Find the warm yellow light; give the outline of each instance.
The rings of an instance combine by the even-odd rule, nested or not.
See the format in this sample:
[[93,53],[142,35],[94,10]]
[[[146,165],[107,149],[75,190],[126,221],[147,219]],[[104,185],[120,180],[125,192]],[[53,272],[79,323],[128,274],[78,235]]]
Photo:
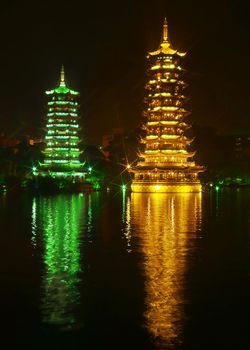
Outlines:
[[156,139],[157,137],[157,135],[148,135],[147,134],[146,139]]
[[160,185],[156,185],[154,186],[155,190],[160,190],[161,186]]
[[156,125],[160,123],[157,121],[151,121],[146,124],[151,125]]
[[175,67],[175,65],[174,64],[170,64],[168,65],[163,65],[163,68],[174,69]]
[[155,65],[157,66],[154,66],[150,69],[152,70],[156,70],[160,68],[162,66],[159,65]]

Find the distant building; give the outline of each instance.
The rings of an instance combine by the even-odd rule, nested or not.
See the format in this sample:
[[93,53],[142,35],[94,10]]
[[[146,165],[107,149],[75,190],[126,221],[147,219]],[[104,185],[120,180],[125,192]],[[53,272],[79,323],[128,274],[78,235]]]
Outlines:
[[148,53],[148,81],[146,86],[147,94],[147,110],[145,111],[146,123],[144,123],[145,135],[142,140],[145,146],[144,150],[140,155],[140,160],[136,166],[132,166],[130,169],[134,176],[132,184],[132,191],[137,192],[197,192],[201,191],[201,186],[198,177],[198,173],[204,171],[204,167],[196,165],[192,158],[196,152],[187,151],[192,140],[185,136],[185,132],[190,126],[184,121],[188,113],[184,107],[185,97],[183,92],[186,85],[182,79],[182,73],[181,60],[185,53],[178,52],[171,47],[168,36],[167,22],[165,20],[163,28],[163,37],[159,50]]
[[3,134],[0,137],[0,147],[9,147],[11,148],[16,146],[20,144],[21,141],[19,139],[13,138],[6,136]]
[[234,145],[234,154],[236,159],[239,160],[244,161],[248,161],[250,164],[250,136],[242,135],[238,135],[233,137]]

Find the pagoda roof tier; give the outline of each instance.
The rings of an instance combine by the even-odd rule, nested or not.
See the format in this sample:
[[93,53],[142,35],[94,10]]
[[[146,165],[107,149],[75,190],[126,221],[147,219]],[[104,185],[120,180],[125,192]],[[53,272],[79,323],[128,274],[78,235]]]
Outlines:
[[185,99],[187,98],[183,95],[176,94],[178,95],[176,95],[172,93],[168,92],[162,92],[160,93],[149,94],[147,97],[148,98],[165,97],[169,97],[179,99]]
[[159,84],[160,82],[165,83],[174,83],[178,82],[178,84],[185,85],[186,85],[185,83],[179,80],[176,79],[178,78],[172,78],[168,79],[160,79],[160,81],[157,79],[158,80],[154,79],[153,79],[148,82],[149,86],[155,84]]
[[160,71],[162,70],[177,69],[175,70],[181,71],[182,69],[181,67],[171,62],[167,63],[169,64],[160,63],[162,64],[155,64],[155,65],[150,67],[148,70],[149,71],[156,71],[156,73],[159,69]]
[[151,112],[164,111],[174,112],[178,111],[180,113],[187,113],[187,111],[183,108],[179,106],[156,106],[158,107],[151,108],[149,107],[147,111],[153,113]]
[[[186,150],[184,149],[162,149],[158,148],[158,149],[151,150],[147,149],[143,152],[140,154],[150,154],[157,155],[159,153],[168,154],[177,153],[179,154],[184,153],[182,154],[186,153],[190,153]],[[191,153],[193,152],[189,152]]]
[[62,152],[66,151],[71,153],[69,154],[75,153],[73,154],[77,153],[81,153],[83,152],[78,149],[80,148],[73,148],[69,146],[70,147],[66,147],[64,146],[62,147],[55,147],[47,148],[42,152],[46,153],[50,153],[51,154],[53,152]]
[[45,162],[47,166],[48,165],[55,163],[60,164],[60,163],[64,165],[66,164],[67,165],[73,167],[81,165],[81,162],[79,160],[75,160],[74,162],[74,160],[66,159],[45,159],[44,164]]
[[159,166],[157,165],[163,166],[161,165],[168,166],[172,166],[174,165],[180,167],[178,166],[183,166],[187,164],[191,165],[191,164],[195,165],[194,161],[193,160],[189,160],[187,159],[192,157],[189,155],[183,156],[183,157],[179,155],[175,157],[175,158],[176,159],[170,160],[175,156],[171,156],[169,160],[166,160],[166,155],[164,156],[159,156],[157,161],[155,157],[148,157],[146,158],[147,160],[144,159],[144,157],[140,157],[145,160],[138,161],[138,165],[150,165]]
[[178,140],[180,142],[190,142],[192,141],[186,138],[186,137],[182,135],[178,135],[174,134],[173,135],[169,134],[163,134],[160,136],[153,134],[149,134],[151,135],[147,135],[144,139],[146,143],[149,140],[167,140],[171,141],[174,140]]
[[[145,137],[141,139],[141,142],[146,143],[154,142],[152,143],[154,143],[157,139],[159,143],[161,143],[165,141],[169,141],[172,144],[178,143],[185,144],[193,142],[194,138],[193,139],[189,139],[185,136],[179,135],[172,135],[174,136],[178,136],[174,138],[165,139],[161,138],[156,135],[151,135],[153,136],[157,136],[153,138],[147,138]],[[149,134],[148,136],[150,136]]]
[[180,122],[177,120],[169,120],[165,121],[149,121],[145,124],[149,126],[164,125],[168,125],[173,126],[171,125],[176,125]]
[[69,105],[73,106],[68,108],[78,108],[79,106],[77,102],[73,101],[68,101],[70,100],[64,101],[54,100],[56,101],[49,101],[48,104],[49,106],[53,105],[57,105],[52,107],[57,108],[61,106],[63,108],[68,107],[68,105]]
[[84,165],[84,163],[76,163],[76,164],[68,162],[64,163],[53,162],[47,163],[46,161],[41,165],[45,168],[50,169],[55,169],[53,168],[57,167],[62,170],[64,167],[68,168],[68,171],[77,171],[78,169],[80,170]]
[[57,88],[50,90],[46,91],[47,96],[48,95],[55,94],[66,94],[75,95],[79,95],[79,92],[73,90],[68,88],[66,85],[65,78],[64,67],[62,66],[61,70],[60,81],[59,86]]
[[191,112],[182,113],[184,112],[171,112],[171,114],[169,115],[163,115],[166,113],[163,113],[157,114],[151,111],[144,111],[143,115],[148,118],[148,121],[152,122],[156,121],[157,122],[161,122],[176,121],[180,121],[181,119],[186,117]]
[[163,38],[161,43],[159,49],[155,51],[149,52],[149,55],[153,56],[162,54],[173,55],[177,55],[181,57],[185,56],[186,54],[173,49],[168,37],[168,27],[166,19],[164,20],[163,31]]
[[165,125],[172,126],[179,126],[181,128],[186,128],[184,129],[190,128],[190,125],[186,124],[186,123],[179,120],[168,120],[166,121],[151,121],[147,122],[145,127],[147,128],[148,127],[162,125],[167,126]]
[[154,172],[161,171],[166,171],[164,172],[176,170],[177,171],[185,171],[186,173],[190,172],[191,173],[198,172],[202,172],[205,170],[204,167],[194,165],[194,162],[191,163],[186,163],[188,164],[178,166],[174,165],[157,165],[156,167],[156,164],[148,165],[142,165],[138,164],[137,166],[131,168],[131,169],[133,172],[150,171]]
[[141,152],[141,157],[147,157],[151,155],[155,157],[160,156],[164,156],[168,155],[173,156],[177,156],[181,158],[184,158],[193,157],[197,151],[189,152],[186,150],[145,150],[142,154]]
[[167,111],[175,111],[179,109],[179,107],[177,106],[158,106],[154,107],[150,110],[156,111],[160,110]]

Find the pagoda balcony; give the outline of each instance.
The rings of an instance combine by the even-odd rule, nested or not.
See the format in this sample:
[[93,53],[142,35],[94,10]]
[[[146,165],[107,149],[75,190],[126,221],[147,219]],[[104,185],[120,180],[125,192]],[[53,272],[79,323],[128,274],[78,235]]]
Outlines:
[[166,97],[164,98],[169,97],[173,97],[173,94],[169,92],[159,92],[155,93],[146,97],[151,98],[161,98]]
[[145,152],[146,156],[148,154],[154,154],[158,153],[163,154],[191,154],[187,152],[188,151],[184,149],[172,148],[171,149],[166,147],[162,146],[159,145],[154,148],[150,149],[146,149]]
[[178,112],[184,113],[187,111],[180,110],[180,107],[178,106],[169,105],[167,106],[161,106],[163,105],[155,106],[149,105],[148,112],[153,112],[153,113],[157,111],[165,111],[174,112],[178,110]]
[[163,185],[167,183],[176,183],[177,186],[180,182],[187,183],[200,184],[200,182],[199,180],[194,178],[194,179],[180,178],[179,177],[177,178],[166,177],[165,179],[151,179],[145,178],[147,179],[140,179],[136,178],[135,177],[134,182],[139,183],[144,183],[146,186],[147,182],[148,184],[153,183],[158,183],[159,185],[161,184]]
[[168,125],[172,126],[173,125],[177,125],[179,121],[175,120],[159,120],[157,121],[148,121],[147,124],[148,126],[159,125]]
[[189,152],[184,149],[166,149],[159,147],[158,147],[154,149],[149,149],[145,150],[144,155],[146,156],[153,155],[154,157],[158,155],[159,153],[159,156],[177,156],[185,158],[190,158],[194,156],[196,152],[197,151]]
[[180,135],[172,134],[163,134],[159,136],[160,139],[169,140],[181,138],[179,137],[182,135],[178,134]]
[[142,161],[138,162],[136,167],[139,171],[139,167],[141,169],[160,169],[164,170],[173,169],[179,168],[177,169],[183,169],[193,167],[195,166],[195,162],[181,162],[171,161],[153,162]]
[[149,103],[149,107],[151,108],[158,107],[162,107],[163,110],[176,110],[181,107],[182,107],[182,102],[180,101],[172,101],[172,102],[167,100],[161,99],[151,99],[151,101]]
[[145,138],[145,140],[153,140],[158,138],[158,135],[153,134],[151,135],[147,135]]
[[[183,138],[181,134],[178,135],[174,134],[164,134],[160,135],[154,134],[150,134],[145,137],[143,142],[147,141],[148,140],[157,140],[155,139],[164,140],[176,140],[180,138],[182,139]],[[182,141],[181,139],[180,141]]]

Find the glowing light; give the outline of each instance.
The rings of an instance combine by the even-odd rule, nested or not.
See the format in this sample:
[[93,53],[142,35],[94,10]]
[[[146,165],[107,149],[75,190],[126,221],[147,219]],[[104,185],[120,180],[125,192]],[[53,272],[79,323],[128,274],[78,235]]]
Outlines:
[[[45,137],[46,143],[46,147],[44,151],[45,157],[44,164],[47,170],[49,168],[54,177],[56,172],[60,176],[67,176],[71,172],[60,171],[60,164],[65,170],[65,166],[69,168],[74,167],[75,170],[82,165],[79,159],[81,152],[78,147],[74,147],[80,140],[78,134],[80,127],[76,120],[80,117],[76,114],[78,107],[77,96],[79,93],[69,89],[66,85],[63,67],[62,67],[60,84],[58,88],[46,92],[50,97],[50,101],[48,101],[47,126],[47,134]],[[54,164],[58,168],[57,172],[53,171]],[[78,171],[79,176],[83,175],[83,171]]]
[[[190,240],[190,233],[195,240],[202,223],[202,215],[201,194],[166,194],[152,193],[148,194],[132,193],[131,199],[128,227],[130,235],[138,240],[143,261],[145,280],[144,286],[145,296],[145,309],[144,314],[146,326],[150,334],[159,340],[160,348],[172,348],[172,344],[177,344],[182,338],[185,322],[186,313],[185,306],[185,297],[183,290],[185,287],[185,277],[187,273],[190,253],[194,248]],[[136,225],[137,228],[136,233],[132,228]],[[169,347],[165,344],[170,344]]]
[[172,48],[168,38],[167,25],[165,20],[163,28],[163,40],[158,50],[149,53],[149,78],[146,87],[148,93],[147,104],[145,111],[145,115],[147,119],[144,124],[144,128],[146,135],[142,137],[141,142],[145,144],[145,152],[140,154],[140,158],[137,164],[129,171],[135,175],[132,181],[132,190],[138,192],[201,192],[201,187],[200,183],[197,177],[198,173],[205,170],[202,166],[197,166],[192,159],[195,153],[191,151],[187,148],[191,141],[184,134],[188,126],[183,120],[188,114],[183,106],[185,99],[183,92],[186,84],[181,79],[179,72],[181,69],[181,57],[186,54],[177,51]]
[[80,235],[82,224],[89,220],[89,216],[84,208],[89,205],[85,197],[81,197],[77,195],[69,196],[60,195],[48,198],[41,197],[35,200],[34,212],[32,213],[33,229],[33,235],[34,241],[39,235],[39,242],[43,243],[42,256],[44,267],[42,277],[41,309],[42,319],[44,323],[56,326],[59,329],[74,329],[78,327],[80,322],[76,309],[79,304],[80,299],[78,286],[80,282],[81,259],[80,252]]

